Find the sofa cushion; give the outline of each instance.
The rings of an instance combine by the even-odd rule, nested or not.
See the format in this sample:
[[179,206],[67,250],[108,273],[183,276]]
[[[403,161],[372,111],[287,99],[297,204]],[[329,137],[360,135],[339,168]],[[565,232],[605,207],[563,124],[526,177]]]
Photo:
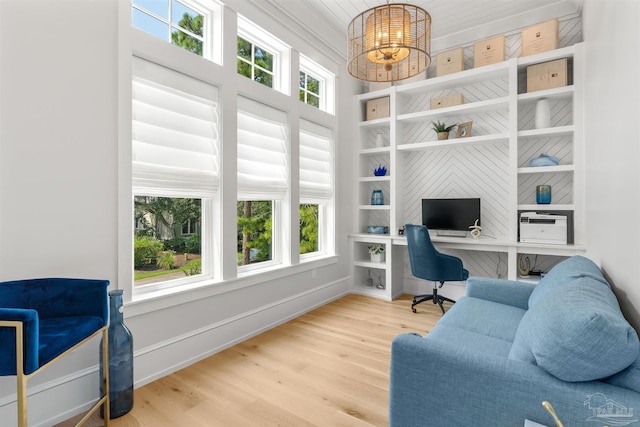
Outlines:
[[509,358],[536,364],[561,380],[574,382],[595,380],[613,375],[628,367],[639,356],[640,348],[637,333],[622,316],[616,298],[608,285],[588,274],[562,283],[560,281],[530,307],[520,323]]
[[478,298],[465,296],[459,299],[438,322],[438,326],[443,325],[453,326],[509,342],[513,342],[519,324],[526,311],[519,308]]
[[587,258],[580,256],[573,256],[559,263],[550,270],[534,289],[529,298],[529,308],[533,307],[537,302],[546,296],[554,292],[561,286],[575,279],[583,277],[587,277],[609,286],[597,265]]
[[439,323],[425,338],[425,340],[444,342],[448,344],[455,343],[455,346],[458,351],[470,354],[486,354],[506,358],[509,354],[512,344],[511,342],[472,331],[455,326]]
[[633,390],[640,393],[640,355],[634,363],[625,369],[609,378],[604,381],[607,383],[624,388]]

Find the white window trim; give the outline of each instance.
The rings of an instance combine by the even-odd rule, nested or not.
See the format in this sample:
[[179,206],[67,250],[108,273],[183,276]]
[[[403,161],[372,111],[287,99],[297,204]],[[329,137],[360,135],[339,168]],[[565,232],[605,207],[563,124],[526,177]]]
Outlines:
[[[273,84],[272,89],[276,90],[286,95],[290,95],[290,89],[291,75],[290,77],[291,51],[290,46],[284,43],[243,16],[238,14],[238,36],[260,47],[265,49],[274,56],[273,67]],[[251,65],[255,66],[255,63]]]
[[304,72],[319,80],[321,82],[320,89],[320,110],[324,111],[335,116],[335,75],[323,67],[300,53],[300,71]]

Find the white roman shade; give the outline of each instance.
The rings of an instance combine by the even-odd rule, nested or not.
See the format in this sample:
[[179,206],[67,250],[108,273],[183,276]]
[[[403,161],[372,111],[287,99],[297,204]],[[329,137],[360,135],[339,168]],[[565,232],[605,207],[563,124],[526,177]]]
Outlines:
[[327,200],[331,198],[333,194],[333,146],[331,130],[327,128],[305,120],[300,120],[300,197],[301,201],[308,200]]
[[132,181],[134,194],[174,197],[188,197],[201,198],[212,197],[217,190],[219,181],[218,169],[218,122],[217,105],[218,91],[216,87],[159,65],[133,57],[132,108],[132,144],[133,150]]
[[284,112],[243,97],[239,97],[238,101],[237,168],[237,174],[238,196],[243,199],[256,200],[280,200],[284,198],[288,189],[287,170],[287,138],[286,127],[287,117]]

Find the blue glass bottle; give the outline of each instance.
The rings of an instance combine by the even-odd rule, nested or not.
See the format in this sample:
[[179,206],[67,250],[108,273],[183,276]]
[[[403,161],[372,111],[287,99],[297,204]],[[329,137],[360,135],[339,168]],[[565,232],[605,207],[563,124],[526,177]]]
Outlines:
[[[109,351],[109,370],[110,418],[117,418],[129,412],[133,406],[133,336],[123,321],[123,290],[114,290],[109,292],[110,308],[110,320],[108,329]],[[100,376],[100,393],[103,394],[103,370],[101,353],[100,358],[101,363]],[[101,416],[104,415],[101,407]],[[100,349],[102,354],[102,345]]]
[[384,199],[383,195],[382,190],[376,189],[377,190],[373,190],[371,198],[371,205],[383,205],[384,203]]

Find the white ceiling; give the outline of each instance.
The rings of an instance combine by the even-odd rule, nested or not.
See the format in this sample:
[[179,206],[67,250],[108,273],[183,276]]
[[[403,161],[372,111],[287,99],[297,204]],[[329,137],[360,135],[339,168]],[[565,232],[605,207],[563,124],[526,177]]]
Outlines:
[[[432,16],[432,51],[436,52],[498,34],[504,34],[552,18],[580,16],[582,0],[405,0],[409,3],[424,8]],[[318,38],[333,46],[338,39],[344,40],[341,45],[334,47],[346,58],[346,31],[351,20],[360,13],[368,9],[388,3],[386,0],[271,0],[270,3],[281,12],[295,17],[301,23],[311,23],[307,27]]]

